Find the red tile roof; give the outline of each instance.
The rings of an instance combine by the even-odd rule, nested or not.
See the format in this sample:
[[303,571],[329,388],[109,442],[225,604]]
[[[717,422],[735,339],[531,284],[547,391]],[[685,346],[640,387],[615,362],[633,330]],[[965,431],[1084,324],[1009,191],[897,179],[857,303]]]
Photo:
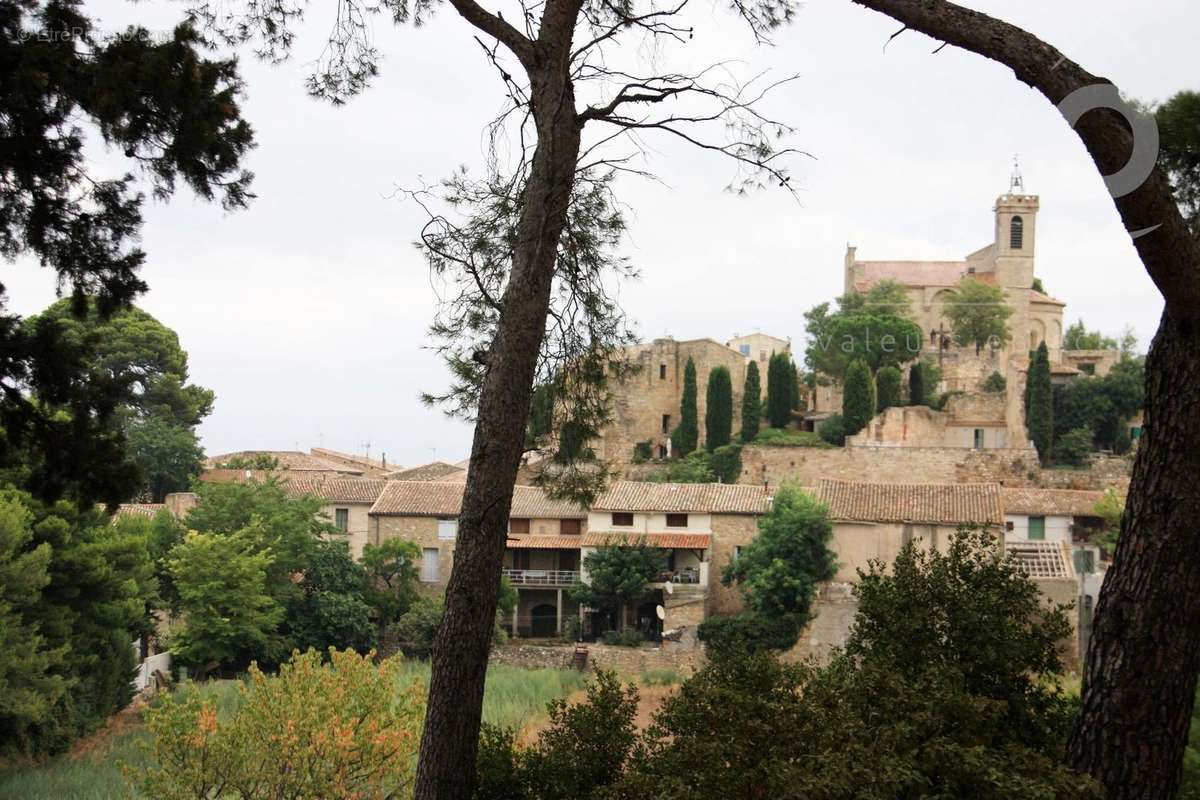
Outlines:
[[162,503],[125,503],[118,506],[116,511],[114,517],[131,516],[139,516],[153,518],[160,511],[166,508],[166,505]]
[[414,481],[427,481],[457,479],[465,482],[466,470],[460,466],[443,462],[432,462],[427,464],[388,473],[384,476],[389,480]]
[[[369,512],[374,515],[411,516],[457,516],[460,512],[465,483],[431,481],[386,481],[386,486]],[[529,486],[515,486],[510,516],[521,518],[586,518],[586,510],[568,501],[552,500],[541,488]]]
[[1006,514],[1033,515],[1081,516],[1096,517],[1095,506],[1105,495],[1102,491],[1026,488],[1002,488],[1001,497],[1003,509]]
[[707,549],[711,542],[711,534],[679,533],[627,533],[604,532],[586,534],[581,537],[583,546],[592,547],[599,547],[623,544],[632,544],[642,539],[655,548],[699,549]]
[[826,479],[821,482],[817,495],[829,508],[830,517],[834,520],[872,522],[908,522],[922,524],[1001,524],[1004,520],[998,484],[902,484],[858,482]]
[[537,535],[514,537],[510,535],[505,545],[510,549],[580,549],[583,537],[576,535],[559,536]]
[[288,494],[294,497],[309,496],[336,503],[373,504],[383,492],[386,482],[381,479],[355,478],[324,476],[293,476],[284,478],[284,487]]
[[759,486],[735,484],[678,484],[626,481],[617,481],[591,505],[593,511],[662,512],[680,512],[757,515],[766,513],[770,507],[770,496]]
[[349,475],[362,474],[362,469],[300,451],[265,451],[246,450],[208,457],[204,463],[205,469],[221,469],[220,465],[235,459],[249,460],[259,456],[273,457],[278,463],[278,471],[308,471],[340,473]]

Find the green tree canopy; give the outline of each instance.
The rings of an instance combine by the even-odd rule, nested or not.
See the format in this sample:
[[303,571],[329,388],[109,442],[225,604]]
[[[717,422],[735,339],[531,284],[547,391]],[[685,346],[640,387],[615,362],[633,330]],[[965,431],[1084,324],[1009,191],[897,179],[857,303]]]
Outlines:
[[974,345],[976,354],[980,353],[984,346],[1004,347],[1012,338],[1007,322],[1014,310],[1006,301],[1003,289],[997,286],[991,286],[968,276],[960,282],[943,308],[943,313],[950,322],[956,342],[959,346]]
[[1027,378],[1025,401],[1025,414],[1026,426],[1029,437],[1033,442],[1041,459],[1045,462],[1049,460],[1052,454],[1053,433],[1054,429],[1052,384],[1048,352],[1045,342],[1042,342],[1032,357]]
[[876,405],[873,380],[867,363],[860,359],[852,364],[847,372],[844,383],[842,416],[846,435],[851,436],[861,431],[874,416]]
[[880,368],[876,376],[877,404],[877,410],[881,412],[887,408],[901,405],[901,374],[899,368],[892,366]]
[[1177,94],[1157,108],[1155,115],[1160,134],[1159,149],[1159,163],[1169,174],[1175,197],[1185,218],[1196,235],[1200,237],[1200,93],[1193,91],[1185,91]]
[[717,366],[710,371],[706,394],[705,437],[705,449],[709,452],[729,444],[731,440],[733,404],[731,376],[728,369],[723,366]]
[[624,629],[625,607],[642,599],[646,594],[647,586],[666,566],[666,559],[661,549],[651,547],[644,539],[631,543],[601,547],[584,557],[584,567],[588,576],[588,582],[578,584],[569,591],[573,601],[616,614],[618,628]]
[[747,366],[746,378],[744,383],[741,414],[741,431],[740,438],[743,443],[752,442],[758,435],[761,424],[761,388],[759,372],[756,361],[751,360]]
[[378,544],[368,543],[364,545],[361,561],[365,571],[366,587],[365,598],[374,610],[375,617],[381,630],[394,622],[405,613],[417,597],[418,566],[421,558],[421,547],[409,539],[391,538]]
[[1063,350],[1103,350],[1107,349],[1118,350],[1119,342],[1114,338],[1105,336],[1098,330],[1089,331],[1081,319],[1068,326],[1064,334],[1062,345]]
[[1094,446],[1116,449],[1118,443],[1128,432],[1128,421],[1143,407],[1145,386],[1144,360],[1138,356],[1119,360],[1106,376],[1101,377],[1081,376],[1059,386],[1053,386],[1053,435],[1056,439],[1070,431],[1085,428],[1092,430]]
[[860,295],[851,294],[840,299],[838,311],[830,312],[829,303],[819,304],[805,314],[807,338],[805,361],[809,369],[843,382],[850,365],[858,359],[865,360],[873,372],[886,366],[898,366],[920,355],[924,342],[924,334],[912,320],[903,315],[884,313],[889,304],[867,305],[855,299]]
[[684,373],[684,384],[681,396],[680,422],[671,435],[673,455],[684,457],[696,449],[699,440],[698,394],[696,368],[693,360],[690,356],[686,363]]
[[55,339],[79,354],[88,365],[88,383],[110,387],[118,401],[114,422],[126,439],[127,460],[142,475],[143,491],[158,503],[167,492],[186,489],[204,457],[194,428],[212,411],[214,392],[188,382],[187,357],[175,333],[143,310],[131,306],[104,317],[96,301],[88,299],[84,316],[76,316],[76,303],[63,299],[24,323],[31,337]]

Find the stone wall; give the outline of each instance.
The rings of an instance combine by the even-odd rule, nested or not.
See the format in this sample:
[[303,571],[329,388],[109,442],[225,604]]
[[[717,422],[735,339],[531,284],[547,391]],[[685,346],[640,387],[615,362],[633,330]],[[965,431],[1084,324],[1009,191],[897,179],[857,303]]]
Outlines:
[[[674,671],[683,676],[691,674],[704,661],[702,647],[666,642],[660,646],[626,647],[589,643],[578,645],[588,650],[588,670],[605,669],[630,677],[635,677],[651,671]],[[560,669],[571,668],[574,664],[575,644],[549,645],[536,645],[510,642],[506,645],[492,649],[488,664],[500,664],[528,669],[549,668]]]
[[737,588],[722,585],[720,578],[725,567],[733,558],[737,547],[747,546],[758,534],[757,516],[717,514],[712,517],[712,538],[709,556],[709,581],[707,611],[709,615],[738,613],[743,609],[741,595]]
[[814,616],[801,634],[795,646],[782,656],[784,661],[796,662],[812,658],[819,664],[828,663],[831,653],[845,645],[852,627],[858,607],[858,600],[854,597],[852,584],[845,582],[831,582],[823,585],[812,610]]
[[941,483],[996,482],[1008,486],[1036,486],[1041,466],[1033,449],[987,449],[983,450],[937,447],[871,447],[813,448],[748,446],[742,449],[742,473],[739,483],[773,486],[788,482],[807,487],[816,487],[823,478],[900,483]]
[[1132,461],[1124,456],[1097,455],[1092,457],[1088,468],[1067,470],[1055,469],[1045,469],[1040,471],[1038,485],[1045,488],[1077,489],[1082,490],[1101,490],[1112,488],[1127,492],[1131,477]]
[[437,519],[433,517],[403,516],[386,516],[376,515],[371,517],[369,540],[373,543],[378,544],[393,538],[401,538],[414,542],[423,549],[438,548],[439,573],[437,582],[417,582],[418,589],[424,593],[438,595],[444,592],[451,571],[455,541],[439,540],[437,533]]

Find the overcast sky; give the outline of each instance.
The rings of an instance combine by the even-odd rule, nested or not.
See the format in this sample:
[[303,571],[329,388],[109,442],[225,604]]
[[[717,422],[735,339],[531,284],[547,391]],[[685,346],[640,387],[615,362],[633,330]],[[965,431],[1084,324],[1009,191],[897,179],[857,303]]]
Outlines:
[[[1083,147],[1055,110],[1002,67],[951,47],[931,55],[937,43],[910,31],[883,48],[898,24],[843,0],[812,0],[770,48],[758,48],[721,2],[692,1],[693,42],[662,55],[666,67],[735,59],[740,74],[800,75],[771,99],[767,110],[797,128],[794,144],[815,156],[795,164],[800,204],[778,191],[742,198],[725,193],[729,164],[666,140],[654,139],[651,166],[663,181],[623,180],[618,193],[632,209],[626,253],[642,271],[641,280],[621,287],[621,298],[643,337],[716,338],[759,330],[802,342],[804,310],[839,293],[847,242],[865,259],[958,259],[992,240],[992,201],[1007,189],[1013,155],[1019,153],[1027,191],[1041,195],[1036,269],[1051,294],[1067,302],[1066,316],[1114,334],[1131,323],[1145,346],[1154,331],[1162,306]],[[380,455],[403,465],[467,457],[471,429],[419,404],[418,393],[443,388],[448,376],[426,343],[435,301],[425,265],[411,244],[423,219],[417,208],[391,197],[395,187],[440,178],[462,164],[481,172],[485,150],[481,127],[501,105],[500,85],[467,28],[445,4],[420,31],[377,22],[374,41],[385,56],[380,77],[366,94],[337,109],[307,98],[302,87],[307,63],[320,53],[331,3],[316,3],[290,63],[271,67],[243,54],[244,115],[255,128],[258,146],[249,157],[257,198],[249,209],[232,213],[197,201],[184,189],[167,204],[148,201],[143,242],[149,291],[140,304],[178,333],[190,356],[192,380],[216,391],[216,410],[200,429],[206,450],[330,448]],[[1095,74],[1110,77],[1129,96],[1156,101],[1197,85],[1194,50],[1200,7],[1190,0],[978,0],[966,4],[1036,32]],[[23,262],[6,268],[11,308],[34,313],[55,298],[51,274]],[[88,2],[112,29],[136,19],[166,29],[181,13],[175,2]]]

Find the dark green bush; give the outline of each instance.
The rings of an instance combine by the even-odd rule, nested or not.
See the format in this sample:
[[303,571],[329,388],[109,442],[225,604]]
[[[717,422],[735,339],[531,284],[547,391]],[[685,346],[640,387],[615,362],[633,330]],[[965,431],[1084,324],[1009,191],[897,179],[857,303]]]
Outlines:
[[731,648],[755,652],[761,650],[786,650],[794,645],[803,626],[803,621],[795,616],[769,617],[758,612],[748,611],[735,615],[707,617],[698,627],[698,636],[712,652]]
[[999,371],[993,371],[984,382],[982,386],[984,392],[1002,392],[1006,390],[1007,383],[1005,378]]
[[716,479],[723,483],[737,483],[742,471],[741,452],[741,445],[731,444],[713,450],[709,458],[709,466]]
[[817,433],[820,438],[831,445],[839,446],[843,446],[845,441],[846,433],[843,417],[839,414],[834,414],[817,425]]
[[1085,426],[1071,430],[1059,437],[1054,449],[1055,460],[1060,463],[1076,466],[1082,466],[1087,464],[1089,455],[1093,452],[1093,431]]

